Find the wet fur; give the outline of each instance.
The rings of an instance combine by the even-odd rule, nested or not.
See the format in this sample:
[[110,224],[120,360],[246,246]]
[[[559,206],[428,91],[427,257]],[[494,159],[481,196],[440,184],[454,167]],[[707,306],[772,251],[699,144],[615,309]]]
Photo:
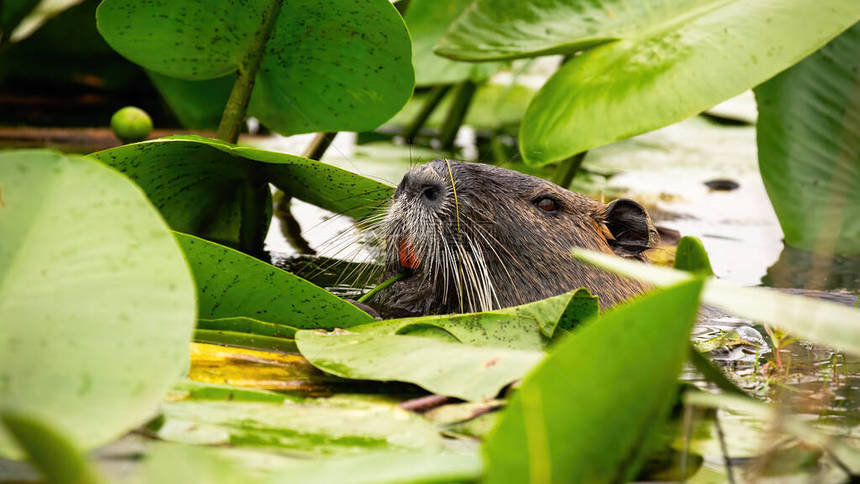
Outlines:
[[[658,235],[644,209],[633,201],[621,199],[608,206],[586,196],[569,191],[545,180],[495,166],[473,163],[449,162],[458,200],[456,204],[447,162],[439,160],[412,169],[398,187],[381,227],[386,252],[387,274],[392,275],[400,271],[399,243],[408,236],[421,263],[412,276],[396,283],[380,294],[376,303],[387,317],[483,311],[531,302],[583,286],[600,296],[602,306],[614,305],[641,292],[644,288],[640,283],[576,262],[569,253],[573,246],[643,260],[643,251],[656,244]],[[535,202],[543,197],[552,197],[560,207],[551,213],[540,209]],[[421,193],[429,187],[439,189],[438,204],[422,200]],[[459,208],[459,230],[457,224],[457,204]]]

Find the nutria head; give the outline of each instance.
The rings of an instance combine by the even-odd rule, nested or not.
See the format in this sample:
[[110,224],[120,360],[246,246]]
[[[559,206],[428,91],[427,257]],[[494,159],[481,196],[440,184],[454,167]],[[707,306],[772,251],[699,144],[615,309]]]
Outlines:
[[583,286],[600,296],[601,306],[613,305],[643,291],[640,283],[579,263],[571,257],[570,249],[576,247],[616,254],[626,258],[644,259],[643,251],[655,245],[658,237],[646,211],[633,200],[619,199],[606,205],[542,179],[490,165],[437,160],[413,169],[405,175],[397,188],[382,225],[388,274],[408,269],[413,274],[381,292],[377,302],[386,315],[392,317],[411,315],[482,311],[521,304],[549,297]]

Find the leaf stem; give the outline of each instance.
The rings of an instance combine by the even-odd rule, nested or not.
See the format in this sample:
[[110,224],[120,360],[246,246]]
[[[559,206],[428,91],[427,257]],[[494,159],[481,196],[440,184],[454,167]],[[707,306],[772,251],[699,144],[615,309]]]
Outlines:
[[458,84],[455,91],[453,101],[441,128],[439,137],[442,151],[453,151],[456,136],[465,118],[470,105],[477,88],[477,84],[469,79]]
[[364,295],[356,301],[360,303],[364,303],[368,301],[380,291],[388,287],[393,284],[393,283],[405,278],[408,274],[401,272],[386,280],[381,283]]
[[416,136],[446,95],[450,90],[453,85],[447,84],[434,87],[429,97],[425,102],[417,116],[413,120],[405,129],[403,133],[404,140],[409,144],[413,144]]
[[282,0],[271,0],[264,14],[262,23],[256,33],[254,39],[245,55],[241,60],[233,87],[218,128],[217,133],[217,138],[234,144],[238,139],[240,127],[245,118],[249,101],[255,82],[257,73],[273,28],[281,8]]
[[553,176],[553,182],[564,188],[568,188],[580,168],[587,153],[587,151],[583,151],[572,156],[560,162]]

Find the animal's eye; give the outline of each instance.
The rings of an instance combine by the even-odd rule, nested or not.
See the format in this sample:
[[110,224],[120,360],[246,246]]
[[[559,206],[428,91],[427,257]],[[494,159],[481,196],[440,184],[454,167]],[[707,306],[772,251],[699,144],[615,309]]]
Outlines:
[[551,212],[556,210],[560,207],[557,201],[550,197],[541,197],[535,200],[535,204],[541,209],[545,211]]

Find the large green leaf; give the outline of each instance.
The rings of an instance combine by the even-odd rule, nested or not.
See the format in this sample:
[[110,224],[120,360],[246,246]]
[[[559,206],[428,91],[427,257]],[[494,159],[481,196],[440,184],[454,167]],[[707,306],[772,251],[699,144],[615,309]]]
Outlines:
[[541,358],[542,352],[557,336],[566,334],[581,322],[598,314],[598,300],[583,288],[529,304],[482,313],[425,316],[373,322],[330,333],[314,331],[298,331],[295,337],[301,353],[317,368],[345,378],[412,382],[436,393],[454,396],[468,400],[479,400],[493,397],[507,384],[519,378]]
[[565,334],[581,322],[598,314],[598,297],[593,296],[585,287],[556,296],[519,306],[478,313],[424,316],[381,321],[354,327],[352,331],[368,335],[396,335],[417,333],[430,329],[441,331],[453,337],[455,341],[474,346],[507,348],[529,350],[543,350],[557,335],[557,328],[563,329],[560,333]]
[[393,195],[393,187],[314,160],[252,148],[236,146],[217,140],[194,136],[174,136],[101,151],[91,155],[104,163],[126,174],[142,187],[173,229],[233,245],[237,244],[241,227],[243,196],[261,183],[269,182],[293,196],[331,211],[358,218],[371,214]]
[[296,342],[302,355],[315,366],[327,372],[344,378],[389,381],[400,381],[413,383],[435,393],[457,397],[466,400],[481,400],[494,397],[506,385],[521,377],[543,357],[543,351],[519,350],[497,347],[480,347],[445,341],[433,337],[352,332],[347,329],[331,332],[304,330],[296,332]]
[[282,403],[201,401],[191,400],[165,403],[163,407],[163,422],[157,430],[159,438],[177,442],[216,445],[225,444],[287,448],[297,454],[311,455],[344,454],[388,449],[441,450],[442,440],[434,425],[418,416],[391,404],[375,403],[359,399],[340,398],[336,399],[309,399],[299,402],[287,400]]
[[[361,131],[375,128],[396,113],[411,95],[413,83],[409,35],[399,14],[387,0],[354,1],[350,0],[284,0],[261,62],[248,112],[274,130],[285,134],[338,130]],[[104,0],[97,12],[98,28],[109,44],[128,59],[149,69],[174,78],[199,81],[217,78],[235,72],[250,48],[267,6],[271,0],[233,1],[175,0],[168,2],[140,2],[136,0]]]
[[[727,312],[758,322],[767,323],[784,329],[799,337],[860,356],[860,309],[854,308],[829,301],[784,293],[774,289],[759,287],[743,287],[712,278],[706,281],[702,297],[703,302],[716,306]],[[658,286],[664,286],[678,283],[692,277],[689,273],[626,260],[608,255],[581,249],[572,249],[575,258],[608,270]]]
[[544,0],[526,3],[507,0],[479,0],[452,26],[437,52],[454,58],[480,60],[539,55],[549,53],[571,53],[587,50],[564,64],[535,97],[524,118],[520,133],[523,157],[530,164],[539,165],[563,159],[581,151],[644,132],[687,118],[762,82],[806,56],[860,19],[860,4],[854,0],[833,0],[825,8],[816,0],[768,0],[751,3],[740,0],[661,0],[657,2]]
[[701,281],[695,280],[666,289],[623,306],[592,320],[559,344],[539,366],[523,381],[484,446],[487,463],[487,482],[624,482],[635,476],[643,447],[668,410],[673,399],[676,380],[685,359],[690,331],[696,319]]
[[[0,408],[12,411],[20,410],[69,437],[74,445],[85,449],[105,442],[142,423],[157,407],[162,396],[188,365],[188,346],[195,319],[194,289],[190,271],[170,230],[140,190],[125,177],[93,160],[44,151],[13,151],[0,154],[0,348]],[[0,454],[13,454],[8,437],[0,434]]]
[[[197,284],[199,317],[207,319],[244,317],[288,326],[285,330],[290,332],[297,328],[341,328],[374,321],[374,318],[351,304],[299,277],[238,251],[187,234],[175,233],[176,237],[188,260]],[[237,320],[229,327],[240,331],[246,330],[248,321]]]
[[367,484],[447,484],[472,482],[481,476],[482,466],[480,455],[476,450],[453,452],[447,451],[397,450],[363,452],[357,455],[313,458],[274,455],[270,452],[218,447],[208,447],[170,443],[162,443],[149,446],[143,469],[144,478],[140,481],[164,484],[186,484],[190,482],[204,482],[208,484],[262,483]]
[[458,83],[465,80],[482,81],[500,68],[501,63],[472,63],[455,61],[440,56],[433,52],[436,44],[441,39],[449,25],[471,4],[473,0],[411,0],[406,12],[405,20],[412,36],[413,62],[417,86]]
[[783,230],[786,244],[814,252],[847,256],[860,256],[860,97],[858,73],[860,69],[860,22],[808,58],[755,89],[759,112],[757,139],[761,174]]

